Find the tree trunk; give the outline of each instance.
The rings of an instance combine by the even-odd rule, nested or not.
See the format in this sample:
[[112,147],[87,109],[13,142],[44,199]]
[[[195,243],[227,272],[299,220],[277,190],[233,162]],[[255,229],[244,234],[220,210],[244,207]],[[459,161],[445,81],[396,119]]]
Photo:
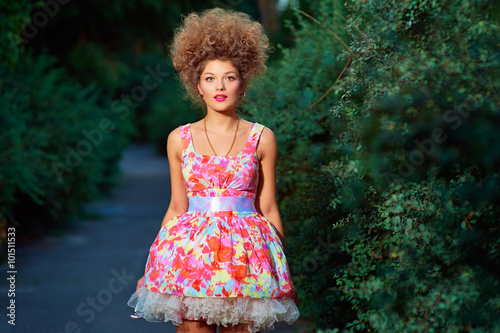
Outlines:
[[278,31],[278,25],[276,21],[276,0],[258,0],[259,14],[260,14],[261,22],[265,30],[272,33]]

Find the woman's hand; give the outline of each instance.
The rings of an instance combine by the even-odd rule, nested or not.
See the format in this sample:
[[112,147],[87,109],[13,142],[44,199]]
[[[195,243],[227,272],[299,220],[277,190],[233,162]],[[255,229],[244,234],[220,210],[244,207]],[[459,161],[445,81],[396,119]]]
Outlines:
[[143,284],[145,279],[145,276],[144,275],[138,280],[136,288],[136,292],[138,291]]

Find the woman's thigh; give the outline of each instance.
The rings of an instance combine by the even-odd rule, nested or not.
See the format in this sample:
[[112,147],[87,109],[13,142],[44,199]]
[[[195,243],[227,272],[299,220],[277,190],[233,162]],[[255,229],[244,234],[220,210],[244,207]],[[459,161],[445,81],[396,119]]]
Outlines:
[[233,325],[235,326],[229,325],[228,327],[220,326],[219,327],[219,333],[248,333],[248,324],[240,324],[236,325]]
[[183,320],[183,323],[177,326],[176,325],[176,329],[177,333],[215,333],[216,331],[217,326],[215,325],[208,325],[206,322],[202,321],[187,320]]

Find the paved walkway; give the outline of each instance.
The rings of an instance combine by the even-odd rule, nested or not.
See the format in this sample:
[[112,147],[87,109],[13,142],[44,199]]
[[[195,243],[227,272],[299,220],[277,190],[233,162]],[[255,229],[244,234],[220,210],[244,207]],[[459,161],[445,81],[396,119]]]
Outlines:
[[[16,250],[16,326],[7,324],[5,303],[8,287],[6,278],[7,264],[0,265],[3,277],[0,281],[1,308],[0,319],[0,332],[45,333],[102,333],[175,332],[175,326],[168,324],[149,323],[142,319],[130,319],[132,309],[125,304],[135,289],[137,278],[143,274],[149,248],[157,234],[162,220],[169,203],[170,188],[167,159],[155,156],[148,146],[137,146],[127,149],[121,163],[123,173],[120,184],[114,191],[112,198],[88,205],[89,212],[95,217],[79,223],[59,237],[49,237]],[[297,332],[297,326],[276,325],[276,333]]]

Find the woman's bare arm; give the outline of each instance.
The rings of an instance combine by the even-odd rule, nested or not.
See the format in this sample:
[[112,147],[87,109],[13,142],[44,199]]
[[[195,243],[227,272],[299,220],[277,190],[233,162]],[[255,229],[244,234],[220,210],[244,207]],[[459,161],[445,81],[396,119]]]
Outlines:
[[[167,154],[169,162],[171,185],[171,196],[170,203],[161,225],[162,227],[175,216],[186,212],[188,208],[188,199],[181,168],[182,146],[182,142],[180,136],[180,130],[177,128],[169,134],[167,142]],[[145,274],[138,281],[136,287],[137,292],[143,284],[145,279]]]
[[264,128],[260,138],[259,144],[257,149],[257,153],[260,161],[260,170],[259,183],[256,200],[256,207],[259,213],[260,213],[270,221],[271,221],[277,230],[283,245],[284,245],[284,233],[276,199],[276,172],[277,150],[277,142],[274,134],[269,128]]
[[188,210],[188,199],[181,168],[182,144],[179,127],[169,134],[167,142],[167,154],[169,162],[171,185],[171,198],[169,206],[161,225],[162,227],[176,215],[180,215]]

